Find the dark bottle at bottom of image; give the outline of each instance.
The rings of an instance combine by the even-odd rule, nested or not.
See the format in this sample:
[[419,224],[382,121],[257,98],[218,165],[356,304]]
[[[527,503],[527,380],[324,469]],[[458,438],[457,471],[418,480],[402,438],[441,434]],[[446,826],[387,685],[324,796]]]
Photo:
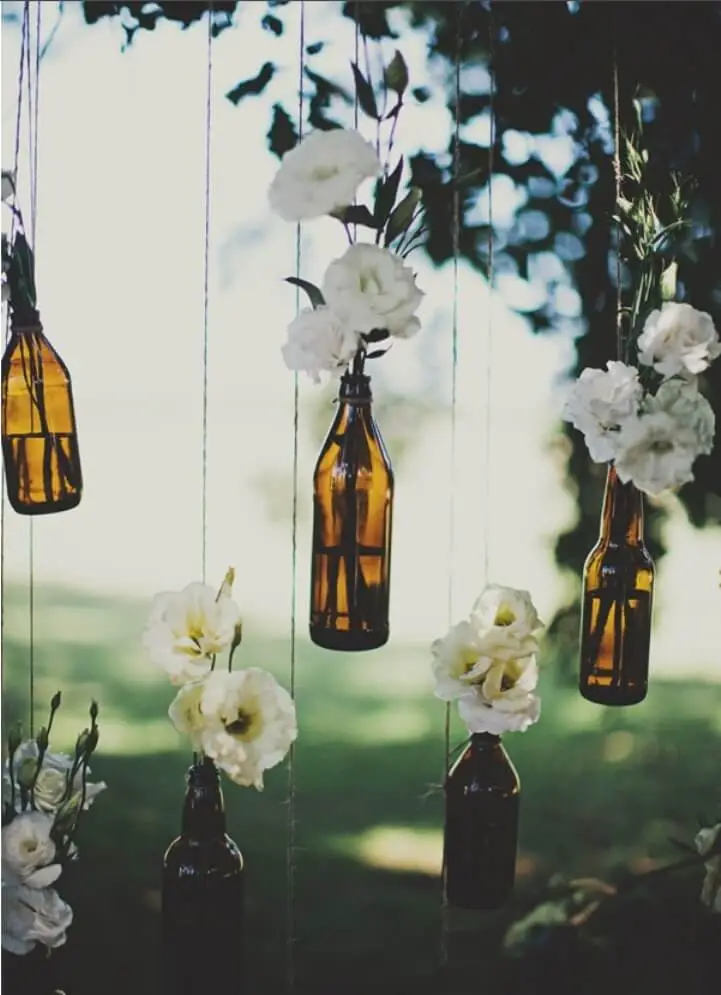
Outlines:
[[519,778],[498,736],[484,733],[472,735],[470,743],[450,770],[445,787],[445,821],[444,844],[445,888],[448,903],[459,908],[475,910],[489,910],[501,907],[513,892],[517,849],[520,790]]
[[198,995],[207,991],[221,990],[227,995],[245,995],[242,947],[243,931],[244,877],[243,858],[237,846],[225,832],[225,816],[218,772],[210,759],[189,767],[181,835],[168,846],[164,859],[162,887],[162,995]]

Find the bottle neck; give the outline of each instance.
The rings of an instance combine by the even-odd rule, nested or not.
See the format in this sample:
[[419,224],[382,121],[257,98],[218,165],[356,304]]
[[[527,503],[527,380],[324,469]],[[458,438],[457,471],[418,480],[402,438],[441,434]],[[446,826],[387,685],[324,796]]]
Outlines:
[[607,475],[602,513],[600,539],[620,545],[641,545],[644,537],[644,514],[642,493],[630,482],[624,484],[619,480],[615,468],[610,464]]
[[182,816],[182,836],[201,840],[223,836],[226,830],[223,798],[218,771],[212,761],[206,758],[202,761],[189,767],[186,777],[186,791]]
[[361,372],[349,371],[341,377],[338,399],[340,405],[355,406],[370,406],[372,399],[372,395],[370,387],[370,377]]
[[43,330],[39,313],[36,309],[29,306],[14,307],[11,312],[11,333],[18,335],[25,333],[38,333],[42,334]]
[[471,736],[471,744],[474,749],[479,750],[484,750],[493,748],[501,745],[501,737],[498,735],[487,733],[473,733]]

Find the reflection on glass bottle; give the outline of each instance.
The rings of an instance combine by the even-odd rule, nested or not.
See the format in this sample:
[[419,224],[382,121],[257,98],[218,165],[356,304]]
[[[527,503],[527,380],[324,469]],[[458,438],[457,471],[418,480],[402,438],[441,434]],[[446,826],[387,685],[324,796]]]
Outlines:
[[370,650],[385,645],[389,636],[389,600],[393,483],[392,469],[382,438],[372,415],[370,380],[357,366],[341,378],[338,411],[318,459],[314,475],[314,508],[310,618],[310,636],[314,643],[325,648],[346,651]]
[[472,735],[471,741],[450,770],[445,786],[444,872],[446,897],[450,904],[464,909],[489,910],[501,907],[514,890],[520,795],[520,780],[498,736],[484,733]]
[[606,483],[599,540],[587,558],[584,569],[581,627],[581,654],[579,689],[582,696],[592,702],[609,705],[631,705],[643,700],[647,693],[654,571],[654,565],[644,543],[643,495],[630,482],[623,485],[610,465]]
[[172,842],[165,853],[162,886],[162,948],[163,952],[162,995],[195,995],[207,991],[224,991],[242,995],[245,990],[242,960],[243,906],[244,896],[244,864],[239,849],[226,833],[224,807],[219,775],[212,761],[206,758],[188,769],[181,835]]
[[71,382],[66,366],[45,337],[36,311],[21,326],[13,320],[11,335],[2,362],[2,443],[8,498],[15,512],[27,515],[48,514],[72,509],[80,503],[82,482]]

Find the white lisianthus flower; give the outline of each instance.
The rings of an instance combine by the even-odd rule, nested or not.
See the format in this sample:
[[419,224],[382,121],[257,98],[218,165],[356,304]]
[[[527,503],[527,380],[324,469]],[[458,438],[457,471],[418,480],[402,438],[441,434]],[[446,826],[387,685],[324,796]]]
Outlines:
[[538,669],[533,656],[527,658],[508,661],[496,661],[489,670],[482,685],[460,699],[458,705],[460,717],[471,733],[489,733],[500,735],[510,731],[525,731],[540,718],[540,698],[533,693],[538,681]]
[[624,423],[637,414],[643,395],[643,389],[638,380],[638,369],[620,362],[608,361],[606,371],[594,368],[585,368],[574,384],[562,411],[562,418],[572,423],[574,427],[583,433],[592,461],[599,463],[608,462],[614,458],[619,429]]
[[72,922],[73,914],[71,907],[51,888],[34,889],[21,885],[9,885],[2,884],[2,947],[13,954],[26,955],[39,943],[50,949],[57,948],[66,942],[66,933]]
[[201,708],[201,703],[204,687],[204,680],[187,683],[178,692],[168,711],[169,716],[176,729],[189,737],[193,750],[200,750],[202,733],[206,723]]
[[[37,809],[50,815],[55,814],[66,795],[67,787],[67,777],[73,765],[73,759],[69,755],[48,751],[44,753],[42,765],[35,784],[34,797]],[[17,749],[13,758],[13,776],[15,784],[30,789],[37,767],[39,749],[35,740],[25,740]],[[73,781],[72,789],[63,806],[69,809],[79,805],[82,794],[82,772],[77,771]],[[92,783],[86,780],[86,786],[84,810],[88,810],[96,798],[108,785],[104,782]],[[3,776],[3,801],[9,803],[11,796],[9,773],[6,766]],[[16,810],[20,811],[21,801],[20,792],[16,790],[15,797]],[[87,767],[87,777],[91,776],[91,769]]]
[[155,596],[149,620],[143,638],[143,642],[153,662],[166,671],[172,684],[177,686],[204,676],[209,670],[212,657],[228,648],[233,642],[240,619],[240,609],[230,596],[230,584],[225,582],[218,598],[210,586],[196,582],[188,585],[181,592],[164,592]]
[[704,828],[699,831],[695,838],[695,846],[701,856],[705,857],[715,851],[705,862],[706,875],[702,887],[701,900],[712,912],[721,913],[721,848],[717,845],[721,831],[721,822],[713,827]]
[[201,745],[203,752],[217,763],[235,783],[245,786],[253,785],[260,791],[263,787],[263,772],[281,762],[298,734],[294,701],[270,673],[258,668],[249,668],[232,672],[213,672],[204,681],[200,707],[205,723],[201,733]]
[[269,202],[273,211],[286,221],[296,222],[326,215],[352,204],[359,186],[364,180],[381,174],[382,167],[374,147],[355,130],[335,129],[328,131],[316,131],[311,133],[294,148],[286,153],[269,189]]
[[346,369],[358,350],[361,340],[357,331],[349,327],[328,307],[322,306],[314,310],[309,308],[301,310],[288,327],[288,341],[282,346],[282,354],[287,367],[292,370],[306,372],[315,383],[320,383],[320,371],[337,373]]
[[344,255],[330,264],[324,276],[322,290],[325,301],[347,326],[362,334],[377,329],[386,329],[391,335],[407,339],[419,330],[421,322],[414,316],[424,295],[416,285],[414,273],[401,258],[389,250],[375,245],[359,243],[350,247]]
[[431,648],[433,656],[433,672],[436,682],[435,695],[442,700],[450,701],[467,693],[476,684],[482,682],[487,671],[493,662],[491,658],[482,656],[477,630],[469,621],[465,620],[452,626],[444,638],[433,641]]
[[697,441],[697,454],[710,454],[713,448],[715,429],[715,415],[710,403],[699,391],[695,381],[672,379],[662,382],[655,395],[647,398],[645,411],[663,411],[669,414],[681,425],[693,431]]
[[544,627],[528,592],[490,583],[474,603],[471,615],[471,621],[478,635],[480,653],[496,660],[510,660],[527,657],[537,650],[539,637]]
[[614,465],[619,479],[624,483],[631,481],[638,489],[655,498],[668,489],[675,489],[694,479],[692,466],[699,453],[697,435],[693,425],[684,424],[665,410],[650,410],[625,424],[619,435]]
[[714,359],[721,354],[721,344],[711,317],[708,313],[700,311],[685,303],[667,302],[658,310],[653,310],[646,320],[643,330],[637,341],[639,362],[652,367],[665,377],[683,373],[697,374],[704,371]]
[[55,881],[60,874],[61,868],[59,864],[52,864],[57,849],[50,835],[53,825],[53,818],[41,812],[29,811],[17,816],[2,828],[2,855],[3,877],[7,879],[9,875],[21,884],[34,889],[46,887]]

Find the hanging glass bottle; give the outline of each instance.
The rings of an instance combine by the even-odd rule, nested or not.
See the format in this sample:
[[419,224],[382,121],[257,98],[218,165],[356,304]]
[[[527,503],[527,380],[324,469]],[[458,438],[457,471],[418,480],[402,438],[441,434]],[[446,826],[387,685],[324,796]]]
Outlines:
[[612,464],[607,473],[599,540],[588,556],[584,567],[581,630],[580,693],[587,700],[604,705],[631,705],[642,701],[647,695],[654,575],[654,564],[644,543],[644,523],[643,494],[631,483],[621,483]]
[[314,473],[314,507],[310,612],[310,636],[314,643],[325,648],[344,651],[370,650],[384,645],[389,637],[389,605],[393,486],[393,472],[381,435],[372,414],[370,377],[363,374],[363,359],[355,359],[352,370],[341,377],[337,414],[319,456]]
[[9,258],[7,278],[11,316],[11,334],[2,361],[2,444],[8,500],[15,511],[25,515],[48,514],[72,509],[79,504],[82,491],[82,480],[71,381],[67,368],[45,336],[36,306],[33,254],[22,232],[17,232]]
[[487,910],[500,908],[512,893],[515,879],[520,795],[520,781],[499,736],[487,733],[472,734],[469,744],[451,768],[445,786],[444,868],[446,897],[449,903],[462,909]]
[[163,952],[162,995],[194,995],[206,991],[229,991],[242,995],[245,990],[242,957],[244,887],[244,862],[239,849],[226,833],[224,805],[218,770],[210,759],[205,758],[188,769],[181,835],[170,844],[164,856],[162,884],[162,948]]

